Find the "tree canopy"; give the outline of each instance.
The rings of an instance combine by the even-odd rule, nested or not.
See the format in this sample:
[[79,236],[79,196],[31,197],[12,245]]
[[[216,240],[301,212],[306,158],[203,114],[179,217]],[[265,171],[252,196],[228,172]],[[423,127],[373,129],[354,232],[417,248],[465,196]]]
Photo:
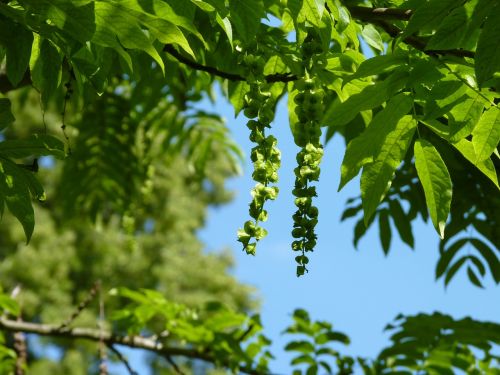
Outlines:
[[[295,257],[297,276],[305,276],[317,242],[315,227],[321,214],[314,203],[321,174],[339,172],[321,169],[321,159],[328,156],[328,142],[334,137],[343,137],[345,145],[339,190],[360,174],[359,196],[348,200],[341,220],[355,218],[354,245],[376,222],[383,251],[389,253],[393,226],[407,246],[414,247],[413,222],[419,218],[432,223],[441,239],[436,274],[447,286],[458,272],[466,272],[471,283],[481,288],[487,278],[500,283],[500,197],[498,184],[500,125],[500,3],[495,0],[442,1],[258,0],[0,0],[0,232],[0,280],[6,293],[0,296],[0,326],[6,332],[1,372],[22,371],[26,364],[35,373],[55,373],[52,366],[25,349],[19,331],[52,337],[67,357],[81,355],[79,372],[87,362],[95,365],[88,370],[105,375],[107,349],[133,373],[116,345],[145,349],[157,354],[152,365],[159,372],[210,371],[217,368],[256,374],[268,373],[269,350],[250,290],[226,273],[232,262],[230,256],[204,254],[195,233],[204,223],[207,206],[226,203],[230,198],[224,180],[239,173],[243,153],[229,135],[228,126],[219,115],[199,110],[198,103],[219,85],[237,114],[247,117],[255,184],[248,212],[235,236],[246,253],[260,257],[257,243],[266,237],[265,223],[272,214],[265,203],[279,198],[280,140],[273,136],[274,121],[277,102],[287,102],[290,131],[298,148],[293,191],[295,208],[290,238],[290,256]],[[296,373],[352,373],[356,368],[367,374],[390,373],[498,373],[499,358],[494,349],[500,342],[500,328],[497,323],[454,319],[444,314],[400,316],[387,328],[393,332],[392,344],[375,359],[351,358],[329,344],[348,344],[348,336],[334,330],[330,323],[313,321],[305,310],[296,310],[286,332],[294,337],[285,349],[298,354],[292,362]],[[78,338],[99,344],[99,354],[79,345]],[[88,305],[106,299],[106,315]],[[22,308],[9,293],[18,289],[21,284]],[[62,373],[78,373],[73,361]],[[198,360],[212,364],[197,370]]]

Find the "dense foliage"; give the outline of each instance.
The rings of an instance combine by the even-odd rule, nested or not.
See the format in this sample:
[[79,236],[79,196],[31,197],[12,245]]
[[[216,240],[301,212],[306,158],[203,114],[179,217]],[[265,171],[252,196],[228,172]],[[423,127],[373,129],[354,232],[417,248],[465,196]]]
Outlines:
[[[265,374],[270,354],[257,317],[245,315],[253,307],[246,289],[224,274],[231,261],[223,257],[202,255],[195,231],[202,225],[207,205],[227,202],[224,179],[237,173],[241,152],[229,137],[227,127],[217,115],[200,112],[195,104],[204,96],[211,97],[214,84],[219,84],[236,111],[247,116],[255,183],[249,210],[250,217],[236,235],[248,254],[257,254],[257,244],[267,233],[262,225],[272,213],[263,206],[278,197],[279,141],[273,133],[275,106],[280,100],[287,100],[290,128],[298,147],[295,186],[289,186],[295,197],[291,246],[298,276],[304,275],[317,239],[318,208],[314,204],[321,159],[328,156],[327,142],[337,135],[346,141],[339,190],[360,173],[360,196],[349,200],[342,219],[359,216],[354,233],[355,245],[373,223],[378,222],[382,247],[387,254],[391,245],[391,220],[403,241],[413,248],[412,222],[418,218],[431,221],[441,239],[436,274],[447,284],[463,269],[472,283],[481,288],[487,276],[500,283],[500,197],[498,185],[500,125],[500,3],[495,0],[446,1],[256,0],[5,0],[0,1],[0,131],[0,215],[7,206],[1,229],[2,284],[10,290],[20,283],[27,287],[22,317],[55,325],[24,325],[3,315],[0,325],[7,331],[92,340],[99,343],[102,375],[106,347],[122,344],[144,348],[161,355],[176,372],[181,371],[171,356],[202,360],[223,368]],[[344,357],[326,343],[349,340],[325,322],[312,322],[306,312],[298,310],[287,333],[305,335],[307,339],[291,342],[286,349],[299,352],[293,363],[308,374],[323,372],[351,373],[356,366],[368,374],[395,372],[452,373],[456,368],[471,373],[497,373],[498,359],[491,347],[500,343],[498,325],[465,319],[457,322],[444,315],[401,317],[393,324],[393,345],[374,360]],[[87,332],[69,329],[74,319],[58,327],[88,292],[113,288],[115,296],[109,303],[111,325]],[[2,294],[0,308],[17,317],[21,315],[14,301]],[[8,346],[16,348],[18,371],[23,353],[18,336],[6,336]],[[13,215],[21,224],[29,247],[20,247],[19,231],[7,223]],[[98,318],[87,308],[92,296],[73,316],[88,312],[90,322]],[[194,262],[211,273],[201,276],[185,265]],[[57,288],[40,286],[54,276],[61,281]],[[40,264],[39,275],[24,272],[30,263]],[[130,336],[156,334],[135,345]],[[3,346],[0,355],[15,358],[14,352]],[[142,285],[134,283],[136,274],[148,276]],[[230,285],[231,293],[224,297],[219,292]],[[72,341],[59,344],[68,353]],[[230,307],[207,302],[213,298]],[[91,287],[100,278],[101,287]]]

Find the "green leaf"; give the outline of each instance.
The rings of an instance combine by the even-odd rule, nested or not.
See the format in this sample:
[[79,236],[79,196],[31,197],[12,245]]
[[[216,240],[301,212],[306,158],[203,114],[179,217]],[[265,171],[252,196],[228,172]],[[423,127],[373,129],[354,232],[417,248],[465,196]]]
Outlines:
[[235,110],[235,118],[239,114],[242,109],[244,105],[245,101],[244,102],[245,94],[250,91],[250,87],[247,82],[241,81],[236,82],[234,81],[228,81],[228,95],[229,99]]
[[11,124],[15,121],[15,119],[11,111],[11,103],[9,99],[5,98],[0,98],[0,131],[2,130]]
[[259,29],[261,17],[264,17],[264,5],[262,0],[254,0],[250,2],[246,0],[229,0],[230,19],[238,33],[238,37],[247,42],[253,40]]
[[473,136],[472,141],[476,155],[476,161],[473,163],[477,164],[489,158],[492,153],[497,148],[500,141],[500,110],[497,106],[492,106],[483,113],[477,124],[472,132]]
[[449,112],[448,114],[450,131],[449,138],[450,141],[455,142],[468,136],[471,134],[476,125],[479,120],[484,108],[484,100],[481,95],[477,94],[471,98],[460,98]]
[[226,17],[222,18],[219,14],[217,14],[216,19],[217,23],[219,24],[226,34],[226,35],[231,46],[233,49],[233,33],[232,26],[228,17]]
[[401,37],[402,38],[408,37],[421,29],[432,29],[439,25],[445,17],[458,3],[456,0],[433,0],[435,1],[421,2],[419,7],[415,10],[408,23]]
[[318,373],[318,365],[316,364],[309,366],[306,372],[306,375],[317,375]]
[[390,199],[389,202],[390,213],[394,224],[395,225],[401,239],[412,248],[414,247],[414,239],[410,222],[408,217],[403,210],[398,200],[394,200]]
[[456,143],[452,143],[452,146],[456,148],[467,160],[473,164],[487,177],[498,187],[500,188],[496,171],[493,161],[491,159],[487,159],[483,161],[477,162],[476,153],[472,142],[465,139],[463,139]]
[[6,69],[7,77],[14,87],[21,81],[28,67],[33,39],[33,34],[22,25],[0,15],[0,30],[3,30],[0,34],[0,45],[4,46],[6,50]]
[[466,34],[467,28],[465,26],[468,20],[467,14],[463,5],[454,9],[451,13],[446,16],[439,27],[426,45],[426,50],[442,50],[458,48],[462,40]]
[[415,143],[414,150],[417,173],[423,187],[426,199],[427,206],[433,223],[441,238],[444,238],[444,233],[446,221],[449,214],[452,194],[452,186],[450,176],[446,166],[438,152],[431,143],[423,139],[418,139]]
[[19,221],[22,225],[26,236],[27,242],[29,242],[34,228],[34,215],[29,188],[28,189],[29,184],[25,177],[24,170],[19,167],[14,163],[6,159],[1,158],[0,161],[0,195],[5,202],[9,210]]
[[379,235],[383,251],[386,256],[389,252],[391,241],[392,233],[391,235],[391,230],[389,222],[389,216],[387,210],[382,210],[379,215]]
[[405,84],[408,74],[407,72],[398,70],[391,74],[391,76],[385,80],[366,87],[360,92],[349,97],[346,101],[342,102],[335,101],[327,110],[321,122],[324,125],[333,127],[345,125],[353,119],[359,112],[377,107],[386,101],[402,88]]
[[381,37],[379,33],[376,28],[372,25],[368,24],[363,27],[361,34],[365,40],[367,44],[376,49],[383,52],[384,50],[384,45]]
[[287,351],[296,351],[307,354],[308,353],[313,353],[314,351],[314,345],[311,343],[307,341],[292,341],[285,346],[284,350]]
[[304,354],[306,355],[301,355],[297,357],[294,358],[290,363],[291,365],[308,364],[314,364],[316,363],[314,359],[309,355],[308,355]]
[[468,239],[464,238],[458,240],[448,247],[444,252],[440,254],[439,260],[436,266],[435,277],[437,279],[443,275],[456,254],[459,252],[468,241]]
[[[396,110],[391,111],[393,116],[392,121],[386,123],[386,127],[390,127],[388,132],[384,131],[387,135],[382,140],[382,144],[374,147],[380,147],[374,157],[373,163],[364,166],[361,178],[361,191],[364,213],[365,223],[368,223],[379,204],[383,199],[387,191],[390,187],[396,169],[401,163],[413,138],[417,123],[412,116],[404,116],[399,119],[395,116],[405,113],[411,108],[412,100],[409,96],[404,96],[400,99],[396,97],[392,100],[400,101],[399,114]],[[391,110],[392,106],[387,105],[386,109]],[[379,139],[372,139],[373,143]]]
[[0,155],[10,158],[23,158],[31,156],[42,156],[52,155],[60,159],[65,158],[64,146],[63,142],[53,136],[47,135],[35,135],[30,138],[25,140],[7,140],[0,143]]
[[318,361],[319,365],[324,368],[328,375],[329,374],[333,374],[333,371],[330,365],[325,361]]
[[322,13],[324,9],[324,2],[316,0],[302,0],[303,2],[301,13],[298,18],[300,21],[305,20],[309,22],[316,27],[320,27],[321,23],[321,19]]
[[481,276],[484,277],[486,273],[486,267],[478,257],[474,255],[469,255],[469,259],[471,263],[475,266]]
[[[96,21],[96,30],[91,40],[97,43],[114,48],[117,52],[122,53],[122,46],[127,49],[135,49],[143,51],[150,55],[164,71],[164,64],[162,59],[146,34],[140,26],[141,16],[145,15],[135,11],[131,8],[127,7],[129,1],[118,2],[114,0],[109,1],[99,1],[95,3]],[[161,27],[166,27],[169,32],[174,30],[175,26],[167,23],[157,19],[158,23],[152,21],[153,19],[147,19],[150,21],[154,31]],[[116,37],[120,43],[117,45]]]
[[495,73],[500,72],[500,48],[497,47],[500,45],[500,3],[496,2],[490,9],[490,12],[485,22],[479,37],[478,43],[475,56],[475,70],[478,83],[480,87],[487,81],[493,77]]
[[[412,100],[408,95],[400,94],[389,101],[384,109],[377,113],[368,127],[361,135],[353,139],[348,145],[343,160],[341,168],[341,179],[338,190],[340,191],[346,183],[356,176],[363,165],[373,162],[379,156],[379,162],[384,160],[384,157],[393,157],[386,155],[388,151],[392,151],[392,147],[399,142],[398,133],[400,138],[402,129],[410,126],[409,119],[405,118],[405,121],[401,122],[404,115],[410,110],[412,104]],[[387,161],[391,165],[395,162]],[[380,155],[383,150],[385,155]],[[397,152],[395,148],[393,152]]]
[[478,277],[469,265],[467,268],[467,274],[470,281],[476,286],[480,288],[484,288],[484,287]]
[[491,273],[494,280],[497,284],[500,283],[500,261],[498,257],[492,249],[484,242],[478,239],[473,239],[469,240],[479,252],[488,264]]
[[2,313],[6,312],[12,315],[17,316],[20,314],[20,309],[18,304],[14,299],[7,295],[3,293],[0,293],[0,310]]
[[61,68],[62,57],[55,46],[50,41],[35,34],[30,62],[30,72],[33,86],[40,92],[45,106],[47,106],[48,100],[59,86],[61,82],[62,73]]
[[350,81],[354,79],[362,78],[383,73],[406,64],[407,58],[406,54],[396,53],[392,53],[394,54],[376,56],[366,60],[362,62],[354,73],[343,81],[343,85]]

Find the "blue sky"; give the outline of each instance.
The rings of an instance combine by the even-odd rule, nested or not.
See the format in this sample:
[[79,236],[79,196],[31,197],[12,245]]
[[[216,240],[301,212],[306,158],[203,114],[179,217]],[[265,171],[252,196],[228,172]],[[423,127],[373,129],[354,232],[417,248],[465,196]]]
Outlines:
[[[485,291],[472,286],[463,273],[459,274],[445,291],[442,280],[434,281],[434,271],[438,255],[438,236],[430,223],[417,222],[413,227],[416,244],[414,251],[400,241],[394,229],[391,251],[388,257],[384,257],[378,237],[378,229],[375,225],[360,242],[356,251],[352,244],[354,220],[339,223],[346,199],[359,194],[359,179],[351,181],[341,192],[337,192],[344,146],[342,138],[335,138],[326,146],[318,192],[317,204],[320,210],[320,220],[317,228],[318,246],[310,257],[310,272],[300,279],[295,276],[294,254],[290,250],[292,221],[291,217],[295,209],[291,192],[294,180],[295,155],[298,149],[294,144],[288,125],[286,102],[282,101],[278,108],[277,117],[270,132],[278,138],[283,160],[279,181],[280,194],[277,201],[268,204],[269,220],[265,225],[270,234],[259,243],[256,257],[245,255],[236,239],[236,231],[247,220],[251,189],[255,184],[251,178],[252,167],[247,157],[243,176],[228,182],[228,187],[235,191],[235,198],[232,203],[210,211],[206,228],[199,232],[209,251],[232,248],[236,261],[234,275],[240,280],[256,287],[262,303],[261,308],[263,322],[267,334],[273,341],[272,350],[277,359],[271,365],[272,371],[282,374],[291,373],[289,365],[290,357],[281,349],[288,340],[280,334],[291,320],[291,313],[297,307],[306,308],[314,319],[331,321],[336,329],[351,336],[351,343],[344,351],[350,355],[375,356],[388,342],[388,336],[382,330],[398,313],[411,314],[440,311],[458,318],[468,316],[482,320],[498,321],[500,314],[499,288],[488,280]],[[219,92],[215,106],[206,101],[201,107],[224,116],[234,137],[248,156],[252,145],[249,141],[244,116],[234,117],[234,111]]]

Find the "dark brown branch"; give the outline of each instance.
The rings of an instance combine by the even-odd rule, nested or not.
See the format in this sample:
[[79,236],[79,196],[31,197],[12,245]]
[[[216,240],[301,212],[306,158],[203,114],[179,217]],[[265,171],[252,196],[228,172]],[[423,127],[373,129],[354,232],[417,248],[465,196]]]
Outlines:
[[[216,359],[208,352],[193,349],[167,346],[157,341],[150,338],[140,336],[118,335],[108,332],[101,332],[97,329],[87,328],[68,328],[60,329],[57,325],[42,324],[20,321],[11,320],[0,317],[0,328],[7,331],[16,332],[32,333],[43,336],[59,337],[73,339],[83,339],[98,342],[102,340],[108,347],[114,345],[121,345],[133,348],[143,349],[165,357],[179,356],[214,363]],[[252,375],[263,375],[263,372],[247,367],[241,367],[240,372]]]
[[379,19],[386,20],[408,20],[414,12],[410,9],[386,8],[375,8],[356,6],[347,7],[349,11],[353,17],[358,19],[367,21],[371,21]]
[[[414,36],[410,36],[403,39],[403,42],[431,56],[442,55],[449,55],[459,57],[468,57],[473,58],[475,57],[475,53],[471,51],[458,49],[442,50],[426,50],[426,42],[422,39]],[[392,37],[396,38],[402,34],[402,30],[395,26],[385,21],[381,20],[375,20],[371,22],[379,26]]]
[[[171,45],[165,45],[163,50],[172,56],[180,62],[196,70],[203,71],[215,76],[223,78],[234,81],[246,81],[246,78],[237,74],[225,72],[218,69],[214,67],[208,66],[203,65],[184,56],[180,53]],[[278,74],[269,75],[265,76],[265,81],[269,83],[280,82],[288,82],[293,81],[298,79],[295,75],[284,73],[276,73]]]

